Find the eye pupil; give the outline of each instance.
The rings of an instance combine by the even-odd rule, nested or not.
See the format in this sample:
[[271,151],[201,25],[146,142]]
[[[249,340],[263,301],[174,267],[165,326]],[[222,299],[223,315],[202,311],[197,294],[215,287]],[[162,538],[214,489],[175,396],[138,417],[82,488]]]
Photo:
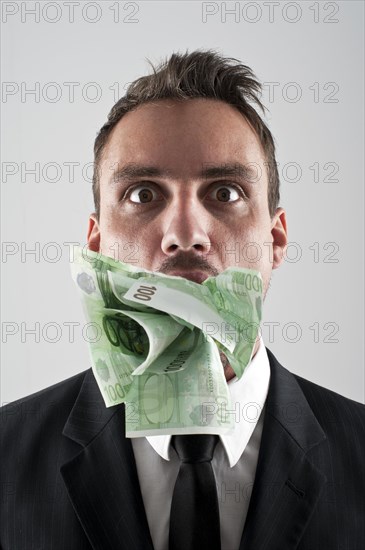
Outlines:
[[218,188],[217,195],[218,199],[225,202],[229,201],[230,197],[230,191],[226,188],[220,188],[219,190]]
[[144,189],[138,193],[139,198],[141,202],[149,202],[153,197],[153,195],[151,191],[147,189]]

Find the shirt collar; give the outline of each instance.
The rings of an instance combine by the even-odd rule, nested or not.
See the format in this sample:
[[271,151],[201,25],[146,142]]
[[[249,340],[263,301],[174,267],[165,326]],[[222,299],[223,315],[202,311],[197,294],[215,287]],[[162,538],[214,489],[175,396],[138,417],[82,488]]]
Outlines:
[[[236,465],[243,452],[247,445],[259,419],[260,415],[265,403],[268,391],[270,378],[270,366],[264,342],[261,335],[257,352],[245,369],[241,379],[235,377],[228,382],[232,403],[232,410],[226,412],[233,415],[234,421],[234,425],[233,432],[219,436],[225,450],[231,468]],[[171,439],[172,435],[159,435],[157,436],[147,436],[146,438],[155,451],[165,460],[170,460],[169,453]]]

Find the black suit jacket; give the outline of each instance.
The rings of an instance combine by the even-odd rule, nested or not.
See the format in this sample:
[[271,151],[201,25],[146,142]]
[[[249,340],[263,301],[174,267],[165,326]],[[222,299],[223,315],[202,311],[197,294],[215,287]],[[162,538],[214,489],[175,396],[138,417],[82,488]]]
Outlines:
[[[131,442],[125,436],[124,405],[106,408],[91,369],[69,379],[2,408],[2,484],[0,545],[3,550],[153,550],[140,490]],[[363,550],[365,546],[365,406],[292,374],[280,365],[268,349],[271,376],[256,474],[240,550]]]

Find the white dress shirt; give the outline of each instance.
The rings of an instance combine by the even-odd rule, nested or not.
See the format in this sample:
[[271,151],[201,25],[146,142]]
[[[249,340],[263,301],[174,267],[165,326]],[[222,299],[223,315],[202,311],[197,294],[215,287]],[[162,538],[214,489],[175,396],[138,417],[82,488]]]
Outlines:
[[[238,550],[241,539],[254,481],[261,438],[264,415],[264,408],[270,380],[270,365],[263,341],[261,336],[258,351],[245,370],[240,380],[235,377],[228,382],[232,400],[232,414],[234,418],[234,428],[232,433],[221,435],[213,456],[212,465],[216,480],[219,506],[222,550]],[[170,444],[171,435],[154,436],[133,438],[132,443],[142,496],[153,544],[155,550],[168,550],[169,524],[172,495],[180,464],[177,454]]]

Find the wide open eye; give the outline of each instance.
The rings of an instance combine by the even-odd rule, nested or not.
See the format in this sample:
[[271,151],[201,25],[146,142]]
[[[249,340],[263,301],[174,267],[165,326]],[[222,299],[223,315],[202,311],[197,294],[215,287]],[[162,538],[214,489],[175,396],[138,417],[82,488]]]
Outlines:
[[128,197],[131,202],[136,203],[148,203],[158,198],[158,193],[152,188],[148,186],[142,184],[137,186],[133,188]]
[[233,202],[237,200],[243,196],[239,192],[236,186],[231,184],[224,184],[217,187],[211,192],[214,198],[221,202]]

